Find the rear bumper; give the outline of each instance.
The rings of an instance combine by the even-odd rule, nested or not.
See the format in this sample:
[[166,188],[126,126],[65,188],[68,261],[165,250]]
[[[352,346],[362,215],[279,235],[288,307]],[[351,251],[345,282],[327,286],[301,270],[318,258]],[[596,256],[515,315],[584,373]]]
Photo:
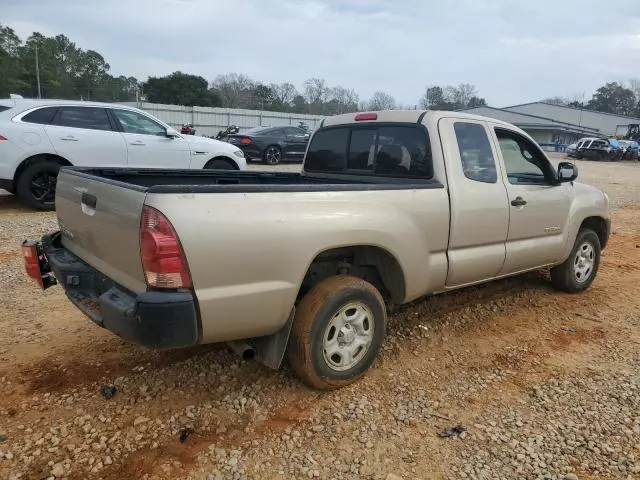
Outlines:
[[94,322],[129,341],[152,348],[169,348],[190,346],[198,343],[199,335],[199,323],[195,300],[192,291],[150,291],[138,294],[133,293],[116,284],[66,249],[60,244],[59,233],[43,237],[42,244],[49,266],[70,300]]

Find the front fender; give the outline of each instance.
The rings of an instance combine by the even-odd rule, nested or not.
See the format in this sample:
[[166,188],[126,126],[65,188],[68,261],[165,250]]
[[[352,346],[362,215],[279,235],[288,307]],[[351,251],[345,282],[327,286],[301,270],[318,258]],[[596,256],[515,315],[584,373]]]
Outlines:
[[575,191],[568,215],[564,253],[560,263],[564,262],[569,256],[573,247],[580,228],[587,219],[593,217],[600,218],[608,222],[609,220],[609,203],[608,198],[605,193],[598,189],[584,184],[575,183],[574,186]]

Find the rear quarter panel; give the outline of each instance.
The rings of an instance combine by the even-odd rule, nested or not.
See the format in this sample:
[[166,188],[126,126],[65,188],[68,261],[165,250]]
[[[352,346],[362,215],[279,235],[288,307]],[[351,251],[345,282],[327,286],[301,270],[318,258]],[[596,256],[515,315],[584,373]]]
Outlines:
[[310,264],[318,254],[332,248],[355,245],[369,245],[383,248],[396,258],[405,273],[406,301],[443,288],[446,272],[446,249],[449,223],[448,196],[445,188],[432,189],[310,192],[210,193],[186,194],[148,194],[146,203],[162,211],[170,220],[178,233],[187,257],[202,318],[202,339],[204,343],[259,336],[274,333],[284,325],[294,304],[302,281]]

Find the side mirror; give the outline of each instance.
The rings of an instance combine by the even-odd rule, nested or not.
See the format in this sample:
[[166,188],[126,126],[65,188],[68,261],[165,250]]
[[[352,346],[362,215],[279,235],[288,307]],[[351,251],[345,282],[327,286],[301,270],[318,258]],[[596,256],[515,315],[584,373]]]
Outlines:
[[174,129],[170,127],[169,126],[166,130],[166,137],[171,138],[175,138],[180,136],[178,132]]
[[560,162],[558,166],[558,171],[557,176],[559,183],[573,182],[578,176],[578,171],[577,166],[571,163],[567,162]]

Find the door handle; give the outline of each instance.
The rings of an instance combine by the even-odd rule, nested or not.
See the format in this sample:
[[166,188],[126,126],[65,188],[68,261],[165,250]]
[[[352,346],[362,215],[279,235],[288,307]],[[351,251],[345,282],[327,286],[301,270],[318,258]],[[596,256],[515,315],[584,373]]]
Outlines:
[[81,203],[86,206],[91,208],[94,209],[97,207],[97,197],[94,195],[84,192],[83,192],[81,196]]
[[513,200],[511,201],[511,205],[517,207],[526,205],[527,203],[522,197],[518,196]]
[[78,141],[75,137],[71,136],[66,136],[68,137],[61,137],[60,140],[67,141]]
[[133,142],[131,143],[130,144],[130,145],[135,146],[145,146],[146,144],[142,142]]

